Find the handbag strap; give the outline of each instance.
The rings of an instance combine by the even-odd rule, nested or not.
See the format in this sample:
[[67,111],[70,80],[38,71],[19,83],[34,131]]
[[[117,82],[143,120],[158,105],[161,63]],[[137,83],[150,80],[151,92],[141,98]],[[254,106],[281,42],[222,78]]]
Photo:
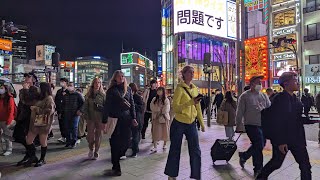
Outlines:
[[193,98],[189,91],[188,91],[186,87],[183,87],[184,89],[191,99],[193,99]]

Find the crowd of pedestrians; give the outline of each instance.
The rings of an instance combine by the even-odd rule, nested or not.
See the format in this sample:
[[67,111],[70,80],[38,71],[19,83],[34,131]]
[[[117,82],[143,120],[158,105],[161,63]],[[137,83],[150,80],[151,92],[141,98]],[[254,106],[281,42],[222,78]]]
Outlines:
[[[54,86],[46,82],[39,83],[34,73],[26,74],[23,87],[19,92],[19,102],[17,108],[11,93],[6,85],[0,83],[0,129],[5,142],[4,157],[12,154],[12,141],[20,143],[25,147],[25,155],[22,160],[18,162],[16,166],[41,166],[46,163],[45,159],[48,146],[48,140],[52,136],[52,125],[56,115],[58,120],[61,137],[57,140],[68,148],[75,148],[82,138],[86,138],[88,145],[88,158],[95,160],[99,158],[100,145],[103,140],[103,133],[107,134],[111,148],[111,155],[112,169],[106,171],[106,176],[121,176],[122,172],[120,164],[120,159],[126,159],[126,153],[130,146],[132,150],[130,157],[134,158],[138,156],[140,150],[139,145],[141,139],[145,139],[149,123],[151,122],[151,137],[153,146],[150,150],[151,154],[159,151],[159,142],[163,141],[162,148],[164,152],[168,148],[166,143],[170,141],[169,153],[164,171],[169,180],[173,180],[178,177],[182,142],[184,135],[188,144],[192,179],[201,179],[201,152],[199,144],[198,131],[205,132],[203,117],[205,110],[211,111],[214,109],[216,115],[222,111],[228,114],[225,125],[224,123],[227,140],[232,142],[236,132],[247,134],[252,144],[246,152],[239,152],[239,164],[244,169],[247,160],[252,157],[255,179],[266,179],[275,170],[280,168],[288,151],[292,151],[301,171],[301,179],[311,179],[311,167],[306,146],[306,141],[302,118],[302,114],[308,116],[312,107],[320,108],[320,94],[317,95],[315,101],[306,88],[300,100],[293,92],[299,90],[299,84],[295,73],[283,73],[279,80],[283,92],[276,92],[270,88],[266,89],[266,93],[262,93],[262,82],[263,76],[255,76],[251,78],[243,93],[237,97],[233,91],[226,91],[224,95],[220,89],[215,90],[211,100],[206,96],[200,95],[197,86],[193,84],[194,70],[191,66],[185,66],[182,71],[182,80],[177,86],[172,96],[168,96],[164,87],[158,87],[157,81],[151,80],[150,87],[142,92],[135,83],[128,84],[123,72],[119,70],[114,72],[108,87],[104,88],[101,79],[95,77],[84,95],[81,89],[76,89],[73,83],[64,78],[60,79],[61,88],[53,95]],[[273,149],[272,159],[264,166],[263,155],[266,139],[270,139]],[[36,155],[36,146],[41,146],[41,155],[39,159]],[[208,109],[209,102],[213,104],[213,109]],[[272,119],[266,124],[264,119]],[[272,125],[272,133],[268,133]]]

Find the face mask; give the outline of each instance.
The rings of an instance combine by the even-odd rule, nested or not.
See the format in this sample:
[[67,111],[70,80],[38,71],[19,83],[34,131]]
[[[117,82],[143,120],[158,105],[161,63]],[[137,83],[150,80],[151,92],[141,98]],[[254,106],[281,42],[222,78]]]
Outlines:
[[67,90],[73,92],[74,91],[74,87],[70,87],[66,88],[69,89]]
[[66,84],[62,82],[61,84],[60,82],[61,87],[65,88]]
[[262,85],[256,85],[255,88],[256,91],[259,92],[262,90]]
[[5,89],[0,89],[0,93],[1,95],[5,93]]

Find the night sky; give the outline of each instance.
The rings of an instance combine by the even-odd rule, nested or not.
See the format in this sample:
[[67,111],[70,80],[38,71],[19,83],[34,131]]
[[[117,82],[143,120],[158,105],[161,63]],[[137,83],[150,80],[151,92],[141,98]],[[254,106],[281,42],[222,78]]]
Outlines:
[[0,17],[13,21],[14,23],[28,26],[31,33],[31,53],[30,58],[35,58],[35,45],[47,43],[56,46],[63,59],[73,60],[75,57],[82,56],[98,55],[113,59],[114,65],[120,64],[120,59],[121,45],[123,40],[126,51],[137,50],[142,53],[147,52],[149,56],[152,55],[156,59],[156,51],[161,49],[161,0],[53,0],[49,1],[45,0],[0,0]]

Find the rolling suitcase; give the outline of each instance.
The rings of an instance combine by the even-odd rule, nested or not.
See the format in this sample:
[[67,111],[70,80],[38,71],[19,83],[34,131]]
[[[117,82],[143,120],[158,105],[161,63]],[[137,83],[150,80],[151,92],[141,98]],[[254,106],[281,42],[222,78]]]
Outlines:
[[239,139],[241,135],[240,133],[236,141],[232,140],[224,139],[217,139],[211,149],[211,155],[213,162],[213,163],[218,160],[225,160],[228,162],[231,158],[237,149],[237,145],[236,144]]

